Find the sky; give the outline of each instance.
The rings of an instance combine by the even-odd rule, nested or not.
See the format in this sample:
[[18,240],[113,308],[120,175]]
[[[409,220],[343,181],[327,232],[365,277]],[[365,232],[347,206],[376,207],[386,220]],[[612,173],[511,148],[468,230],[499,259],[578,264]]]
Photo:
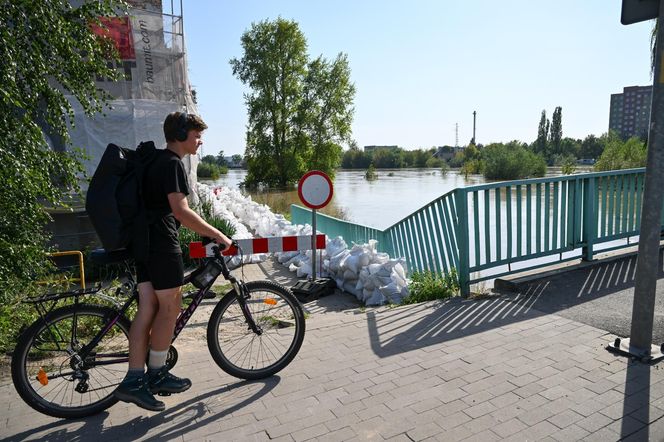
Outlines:
[[542,110],[550,117],[557,105],[562,107],[563,137],[584,138],[589,134],[600,135],[608,130],[610,94],[622,92],[623,87],[650,85],[650,37],[653,21],[624,26],[620,22],[621,0],[567,0],[547,1],[519,0],[334,0],[244,0],[240,1],[184,0],[182,10],[190,81],[197,92],[198,110],[209,127],[204,134],[203,154],[244,154],[247,110],[243,95],[248,89],[232,74],[229,59],[242,57],[241,36],[255,23],[280,17],[297,22],[307,41],[310,60],[321,55],[331,61],[341,52],[347,54],[356,90],[352,136],[358,145],[397,145],[407,150],[457,144],[466,146],[473,135],[473,111],[477,111],[476,140],[483,144],[516,140],[530,143],[535,139]]

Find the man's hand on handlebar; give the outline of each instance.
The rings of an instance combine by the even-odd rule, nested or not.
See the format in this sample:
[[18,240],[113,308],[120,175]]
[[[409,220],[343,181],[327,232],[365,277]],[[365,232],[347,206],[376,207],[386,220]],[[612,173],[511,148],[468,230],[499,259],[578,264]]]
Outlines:
[[222,252],[226,250],[232,245],[233,241],[225,235],[222,233],[220,231],[218,236],[212,238],[216,244],[220,245],[220,252]]

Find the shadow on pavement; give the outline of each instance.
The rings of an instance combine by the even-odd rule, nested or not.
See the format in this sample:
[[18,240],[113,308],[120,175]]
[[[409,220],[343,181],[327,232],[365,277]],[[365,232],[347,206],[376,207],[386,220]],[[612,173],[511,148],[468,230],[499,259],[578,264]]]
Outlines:
[[[533,308],[545,313],[552,313],[604,330],[621,337],[628,337],[631,332],[631,324],[637,255],[631,255],[609,261],[600,261],[595,264],[518,284],[518,294],[505,296],[515,302],[529,304]],[[654,314],[653,343],[660,344],[664,341],[664,272],[662,268],[662,251],[660,251],[660,260]]]
[[[279,384],[281,377],[273,376],[267,379],[259,381],[242,381],[219,388],[168,408],[164,411],[148,417],[140,416],[122,424],[110,426],[104,421],[110,416],[108,412],[78,420],[85,425],[73,431],[70,424],[76,420],[61,420],[17,434],[5,440],[14,441],[32,440],[36,434],[40,435],[39,439],[51,441],[87,441],[94,438],[97,442],[140,439],[150,441],[170,440],[180,438],[215,421],[220,421],[225,417],[251,404],[269,392]],[[219,410],[209,404],[217,396],[228,399],[223,401]],[[149,430],[163,427],[163,430],[151,434]],[[239,401],[229,406],[228,401]],[[258,391],[252,391],[259,387]]]

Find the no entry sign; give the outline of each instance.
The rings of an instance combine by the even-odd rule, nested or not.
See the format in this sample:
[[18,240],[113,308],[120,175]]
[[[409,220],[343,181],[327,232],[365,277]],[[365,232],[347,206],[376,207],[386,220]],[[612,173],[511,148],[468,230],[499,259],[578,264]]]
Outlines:
[[315,170],[307,173],[298,181],[298,196],[304,205],[312,209],[319,209],[327,205],[330,201],[333,195],[333,186],[329,177],[323,172]]

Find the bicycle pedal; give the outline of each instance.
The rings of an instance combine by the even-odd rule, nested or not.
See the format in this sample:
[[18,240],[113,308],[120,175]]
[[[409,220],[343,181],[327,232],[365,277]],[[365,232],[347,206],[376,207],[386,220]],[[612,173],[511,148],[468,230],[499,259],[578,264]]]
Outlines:
[[168,392],[158,392],[157,395],[160,396],[164,397],[171,396],[172,393]]

